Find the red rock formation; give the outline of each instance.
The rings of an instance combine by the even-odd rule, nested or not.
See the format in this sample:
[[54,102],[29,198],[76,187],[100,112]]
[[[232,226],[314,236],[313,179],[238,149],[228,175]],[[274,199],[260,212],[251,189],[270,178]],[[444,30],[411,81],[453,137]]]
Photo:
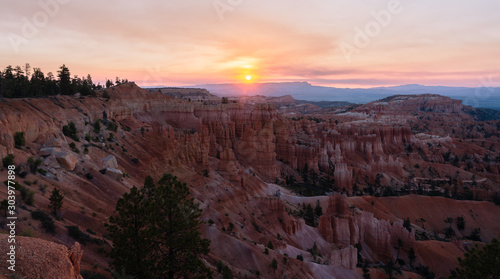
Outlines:
[[400,220],[391,225],[391,224],[384,220],[379,220],[374,217],[372,213],[364,212],[357,212],[347,207],[347,196],[335,194],[329,197],[326,213],[320,217],[319,231],[327,241],[341,246],[339,247],[349,247],[359,243],[368,248],[368,256],[372,258],[388,260],[393,258],[391,251],[391,246],[398,246],[398,239],[401,239],[406,247],[411,246],[415,240],[414,232],[408,232],[402,225],[402,221]]
[[[16,236],[16,253],[15,274],[19,276],[24,276],[24,278],[43,279],[57,279],[61,278],[74,279],[83,279],[80,275],[80,263],[83,253],[79,243],[75,243],[70,249],[62,245],[52,242],[32,237],[26,237]],[[8,236],[4,234],[0,234],[0,250],[3,251],[0,256],[4,268],[0,269],[0,274],[11,277],[11,271],[6,268],[7,256],[5,251],[9,251],[8,246]]]

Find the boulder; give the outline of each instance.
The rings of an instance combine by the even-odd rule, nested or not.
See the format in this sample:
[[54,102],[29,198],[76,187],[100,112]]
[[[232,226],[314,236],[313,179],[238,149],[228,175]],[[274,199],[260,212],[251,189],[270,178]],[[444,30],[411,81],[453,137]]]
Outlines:
[[117,180],[121,180],[123,177],[123,172],[117,169],[111,168],[106,168],[106,175],[113,178]]
[[47,147],[61,147],[66,146],[66,142],[64,140],[57,138],[52,140],[47,143],[46,144]]
[[64,152],[60,151],[62,152],[55,152],[54,154],[56,158],[58,163],[67,170],[71,171],[75,169],[76,163],[78,162],[78,158],[76,156],[69,152]]
[[[15,274],[20,278],[40,279],[44,278],[55,278],[82,279],[80,272],[80,263],[83,253],[80,245],[76,242],[69,250],[66,246],[33,237],[26,237],[16,236],[16,253]],[[7,261],[7,253],[0,253],[0,261],[4,263],[0,271],[0,277],[11,278],[13,272],[7,269],[6,265]],[[4,234],[0,234],[0,251],[9,251],[8,235]]]
[[104,168],[110,168],[117,169],[118,167],[118,165],[116,157],[112,155],[105,156],[102,160]]
[[56,152],[60,152],[61,150],[60,148],[56,147],[47,147],[45,148],[41,148],[38,154],[43,157],[46,157],[51,155]]

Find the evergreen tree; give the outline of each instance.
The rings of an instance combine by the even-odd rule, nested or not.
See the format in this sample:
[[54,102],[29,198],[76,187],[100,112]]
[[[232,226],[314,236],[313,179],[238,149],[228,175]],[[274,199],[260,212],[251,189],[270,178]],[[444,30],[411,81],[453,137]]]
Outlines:
[[113,258],[113,265],[117,268],[125,268],[127,273],[139,278],[204,278],[209,272],[205,267],[198,255],[209,253],[209,240],[201,238],[201,234],[198,228],[201,223],[199,219],[201,211],[190,195],[189,188],[170,174],[164,174],[155,186],[150,176],[146,180],[143,188],[140,192],[136,187],[118,201],[116,209],[118,215],[109,219],[111,223],[107,225],[110,237],[114,244],[111,254]]
[[460,267],[456,269],[456,278],[493,278],[500,278],[500,243],[497,239],[493,239],[491,243],[484,246],[485,247],[480,248],[476,245],[471,251],[464,254],[464,258],[458,258]]
[[314,222],[315,218],[314,214],[314,210],[311,205],[312,204],[308,204],[306,208],[305,213],[304,219],[307,225],[312,226],[314,226]]
[[318,217],[322,215],[323,213],[322,208],[320,204],[319,200],[317,200],[316,205],[314,209],[316,216],[318,216]]
[[150,273],[149,266],[152,265],[151,261],[148,257],[150,248],[152,250],[151,244],[148,240],[149,236],[146,233],[147,224],[148,224],[146,208],[147,204],[143,193],[134,186],[129,193],[125,193],[123,197],[119,199],[116,205],[117,216],[111,216],[108,222],[112,225],[107,225],[110,237],[113,241],[113,248],[110,254],[114,261],[112,264],[120,269],[124,269],[127,274],[133,275],[138,278],[150,278],[152,274]]
[[74,94],[73,85],[72,87],[71,81],[70,72],[68,68],[63,64],[58,72],[59,82],[59,87],[62,95],[70,95]]
[[49,208],[51,208],[53,209],[53,213],[57,218],[57,211],[61,209],[63,204],[64,194],[63,196],[57,188],[54,188],[49,199],[50,201]]
[[278,267],[278,263],[276,259],[274,258],[273,258],[271,263],[270,266],[273,270],[275,272]]
[[415,262],[416,256],[415,252],[412,246],[409,251],[408,256],[410,267],[412,267],[414,260]]
[[405,218],[407,219],[404,219],[403,223],[403,227],[407,229],[410,233],[412,229],[411,223],[409,218]]
[[466,224],[465,219],[463,215],[456,218],[456,225],[458,230],[462,232],[465,228],[465,222]]

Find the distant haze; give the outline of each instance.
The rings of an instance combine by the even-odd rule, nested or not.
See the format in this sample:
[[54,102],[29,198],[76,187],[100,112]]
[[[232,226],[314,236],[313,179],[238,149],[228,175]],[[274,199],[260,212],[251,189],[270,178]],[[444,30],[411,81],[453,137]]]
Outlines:
[[210,84],[191,86],[187,88],[205,88],[215,95],[222,97],[253,95],[277,96],[290,95],[296,99],[302,100],[319,101],[345,101],[355,103],[366,103],[387,97],[388,96],[400,94],[437,94],[450,97],[454,99],[462,100],[463,104],[475,107],[496,109],[500,111],[500,87],[482,87],[473,88],[465,87],[425,86],[416,84],[388,87],[379,87],[364,89],[355,88],[353,89],[318,86],[314,86],[306,82],[288,82],[286,83],[270,83],[248,84]]

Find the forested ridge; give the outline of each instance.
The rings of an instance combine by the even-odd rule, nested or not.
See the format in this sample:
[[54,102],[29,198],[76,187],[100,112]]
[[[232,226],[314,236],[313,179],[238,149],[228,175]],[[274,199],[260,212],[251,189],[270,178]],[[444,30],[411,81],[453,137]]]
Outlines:
[[[72,77],[69,68],[65,65],[60,66],[56,77],[51,71],[46,74],[40,68],[32,67],[27,62],[24,67],[18,66],[13,67],[10,65],[0,72],[0,98],[15,98],[40,97],[58,95],[73,95],[78,93],[83,96],[94,95],[95,91],[104,88],[98,83],[94,83],[90,74],[85,77],[80,77],[76,75]],[[114,85],[128,82],[128,80],[120,80],[117,76],[114,84],[111,80],[106,80],[106,89]]]

